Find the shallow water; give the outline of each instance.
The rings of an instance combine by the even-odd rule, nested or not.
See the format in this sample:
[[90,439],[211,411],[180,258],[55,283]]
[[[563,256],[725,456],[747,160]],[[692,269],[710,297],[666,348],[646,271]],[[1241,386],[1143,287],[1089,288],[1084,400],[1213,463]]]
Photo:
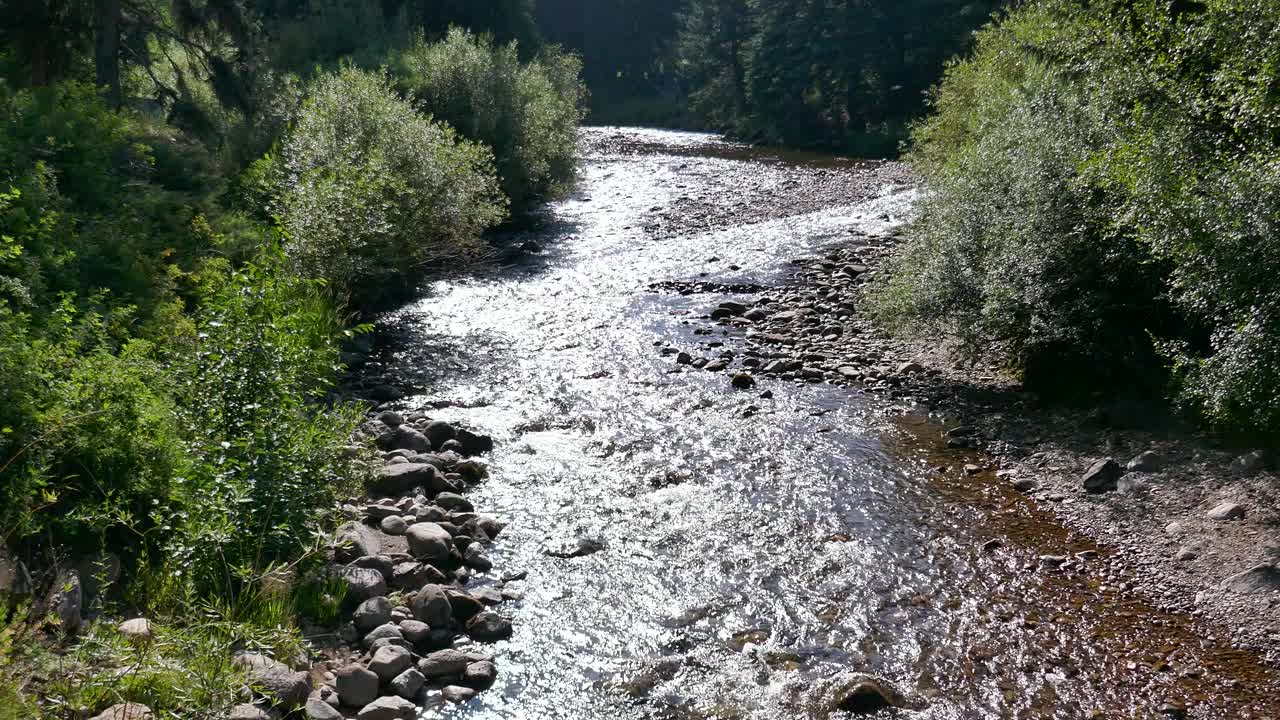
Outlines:
[[[915,191],[895,186],[817,213],[655,239],[653,215],[715,179],[767,184],[792,163],[816,160],[742,148],[698,134],[592,128],[578,192],[552,208],[552,223],[534,236],[546,250],[528,262],[432,287],[426,297],[386,319],[402,333],[389,359],[423,388],[434,417],[461,420],[496,436],[491,478],[472,493],[476,507],[512,522],[492,553],[497,574],[528,571],[523,597],[502,608],[515,619],[515,638],[499,645],[499,684],[463,708],[427,710],[429,716],[480,718],[818,718],[832,716],[827,678],[853,670],[886,677],[912,700],[902,718],[1157,717],[1166,701],[1187,703],[1193,717],[1265,717],[1270,674],[1250,658],[1205,640],[1187,617],[1165,615],[1124,594],[1122,579],[1102,575],[1106,552],[1053,574],[1036,569],[1039,554],[1097,550],[1073,537],[988,474],[934,473],[933,465],[956,467],[967,459],[939,449],[939,428],[926,416],[886,414],[885,404],[841,387],[762,380],[752,392],[733,391],[727,375],[677,367],[658,346],[701,347],[703,356],[742,347],[738,337],[694,334],[708,324],[691,320],[730,296],[669,294],[650,290],[651,283],[692,279],[774,286],[788,273],[787,259],[847,241],[851,232],[882,234],[908,214]],[[604,543],[600,552],[567,560],[543,553],[579,536]],[[823,159],[836,172],[871,172],[873,166]],[[981,548],[992,537],[1005,544],[993,553]]]

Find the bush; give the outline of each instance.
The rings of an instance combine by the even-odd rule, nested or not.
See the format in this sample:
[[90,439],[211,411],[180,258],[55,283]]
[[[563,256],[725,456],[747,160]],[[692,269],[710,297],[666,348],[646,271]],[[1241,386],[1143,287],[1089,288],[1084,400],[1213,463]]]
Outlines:
[[912,159],[927,178],[927,194],[913,234],[879,299],[880,314],[904,333],[949,333],[1029,374],[1068,353],[1096,379],[1159,378],[1171,368],[1175,397],[1218,427],[1273,434],[1280,431],[1280,325],[1275,288],[1280,287],[1279,205],[1274,85],[1280,78],[1280,9],[1244,0],[1170,8],[1112,1],[1084,5],[1068,0],[1043,0],[1021,7],[981,35],[975,56],[950,68],[937,96],[937,114],[915,129]]
[[386,75],[344,66],[339,72],[323,74],[312,83],[303,107],[283,142],[273,172],[279,187],[279,214],[288,237],[289,256],[306,276],[325,279],[339,296],[350,297],[357,307],[377,306],[406,292],[428,264],[474,256],[483,249],[480,233],[503,220],[505,205],[492,170],[492,155],[482,146],[459,140],[451,129],[417,113],[410,101],[397,96]]
[[392,68],[400,87],[414,96],[423,110],[452,126],[464,137],[487,145],[493,150],[502,188],[519,214],[567,192],[575,176],[577,159],[577,126],[584,116],[586,90],[580,79],[581,61],[554,48],[545,49],[530,63],[521,65],[516,43],[496,47],[491,39],[454,28],[443,42],[429,43],[420,35],[409,49],[393,56]]

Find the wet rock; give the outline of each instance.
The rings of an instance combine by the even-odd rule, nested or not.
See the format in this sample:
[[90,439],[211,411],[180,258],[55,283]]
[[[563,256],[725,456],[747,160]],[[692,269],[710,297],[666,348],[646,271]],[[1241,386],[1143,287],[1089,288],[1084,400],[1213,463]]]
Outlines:
[[386,384],[382,384],[372,387],[368,392],[369,398],[377,402],[394,402],[403,399],[404,395],[402,391],[392,385]]
[[425,676],[415,668],[409,668],[392,679],[389,684],[391,691],[396,695],[408,700],[413,700],[425,684]]
[[855,715],[871,715],[886,709],[905,706],[905,702],[901,695],[886,682],[880,679],[863,675],[852,675],[839,679],[834,695],[834,709]]
[[509,638],[513,631],[512,622],[492,611],[486,611],[477,614],[466,622],[466,632],[472,639],[482,642],[492,642]]
[[375,700],[378,696],[379,682],[378,676],[361,665],[352,663],[338,669],[335,673],[335,684],[341,704],[350,707],[362,707]]
[[722,358],[707,362],[703,367],[704,370],[715,372],[723,371],[730,365],[729,360]]
[[1163,470],[1166,465],[1165,457],[1154,451],[1146,451],[1130,460],[1126,467],[1128,471],[1154,473]]
[[434,447],[440,448],[446,441],[455,439],[457,432],[453,425],[444,421],[433,421],[424,429],[423,433]]
[[1012,487],[1019,492],[1027,493],[1032,492],[1038,488],[1038,484],[1034,479],[1028,478],[1017,478],[1012,483]]
[[340,577],[348,585],[347,602],[354,604],[359,604],[371,598],[386,595],[387,591],[386,581],[382,573],[374,569],[349,566],[340,570]]
[[1103,493],[1116,489],[1119,480],[1123,473],[1122,468],[1111,457],[1096,462],[1087,470],[1082,479],[1082,484],[1085,490],[1090,493]]
[[689,353],[681,351],[676,355],[675,362],[680,365],[690,365],[693,363],[694,359]]
[[98,715],[94,716],[91,720],[154,720],[154,715],[150,708],[144,705],[136,703],[120,703],[109,707]]
[[747,312],[748,306],[742,303],[734,301],[721,302],[717,309],[726,311],[730,316],[742,316]]
[[467,566],[475,569],[481,572],[486,572],[492,569],[492,563],[484,553],[479,544],[472,544],[464,554],[464,561]]
[[380,521],[380,529],[388,535],[395,536],[403,535],[406,532],[409,525],[401,516],[394,515],[385,518]]
[[377,699],[364,706],[357,715],[358,720],[414,720],[418,715],[418,708],[413,702],[397,696],[385,696]]
[[410,553],[416,558],[432,561],[440,561],[447,560],[453,548],[452,535],[439,524],[435,523],[414,523],[406,532]]
[[607,546],[603,539],[584,536],[580,536],[575,538],[552,541],[543,546],[542,553],[547,556],[565,559],[587,556],[604,550]]
[[466,653],[456,649],[444,649],[429,654],[418,662],[417,668],[421,674],[428,678],[455,676],[461,675],[471,662]]
[[488,476],[488,468],[484,463],[478,460],[469,459],[459,461],[455,464],[453,470],[467,481],[474,484]]
[[152,637],[152,631],[150,623],[146,618],[135,618],[120,623],[117,628],[121,635],[131,642],[138,644],[143,644],[150,641]]
[[399,450],[407,450],[420,453],[429,452],[434,448],[428,436],[407,425],[401,425],[379,436],[377,440],[378,447],[384,451]]
[[437,585],[429,585],[422,588],[412,599],[411,606],[415,619],[428,625],[433,628],[448,628],[452,622],[453,614],[452,605],[444,587]]
[[368,669],[377,675],[382,680],[388,682],[412,666],[413,662],[412,655],[408,650],[398,646],[386,646],[376,651],[368,663]]
[[321,699],[316,697],[308,698],[308,700],[304,707],[304,717],[308,720],[343,720],[344,715],[335,708]]
[[1208,518],[1215,521],[1228,521],[1245,519],[1246,514],[1246,510],[1244,506],[1233,502],[1224,502],[1211,509],[1207,514]]
[[486,536],[492,539],[496,539],[506,527],[506,523],[490,516],[481,515],[476,517],[477,526],[484,532]]
[[445,592],[451,606],[453,616],[460,622],[464,623],[471,618],[485,609],[484,603],[478,598],[466,592],[447,587]]
[[235,665],[248,669],[250,683],[260,695],[274,705],[289,711],[304,704],[312,689],[311,680],[309,673],[293,670],[286,665],[262,654],[248,653],[236,656],[233,661]]
[[435,504],[449,512],[473,512],[474,508],[471,502],[457,493],[443,492],[437,495],[434,499]]
[[[365,516],[374,522],[379,522],[389,517],[400,515],[403,511],[395,504],[387,500],[382,502],[366,505],[364,511]],[[404,458],[394,458],[406,462]]]
[[494,446],[493,440],[489,435],[478,434],[465,429],[460,428],[456,430],[455,438],[463,445],[463,453],[467,455],[476,455],[492,451]]
[[475,697],[476,691],[471,688],[453,685],[444,687],[441,691],[441,695],[446,701],[459,704],[467,702]]
[[737,373],[733,378],[731,382],[732,386],[737,389],[745,390],[753,388],[755,386],[756,382],[753,376],[747,373]]
[[462,675],[462,684],[477,690],[484,690],[490,688],[496,680],[498,670],[492,661],[481,661],[468,664]]
[[357,607],[352,616],[353,623],[360,632],[366,633],[380,626],[391,622],[392,610],[392,605],[389,599],[380,596],[365,600]]
[[1253,594],[1280,591],[1280,568],[1270,564],[1259,564],[1245,571],[1227,578],[1221,584],[1222,589],[1239,594]]
[[334,551],[335,561],[339,563],[349,563],[361,557],[377,555],[380,551],[381,545],[377,532],[361,523],[349,522],[340,527],[335,534],[334,543]]

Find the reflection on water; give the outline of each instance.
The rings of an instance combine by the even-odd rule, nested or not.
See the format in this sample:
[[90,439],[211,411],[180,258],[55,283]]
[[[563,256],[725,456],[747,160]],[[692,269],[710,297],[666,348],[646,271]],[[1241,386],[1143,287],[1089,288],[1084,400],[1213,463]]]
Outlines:
[[[709,175],[759,179],[786,166],[705,135],[590,129],[587,157],[578,194],[554,207],[555,222],[537,238],[547,251],[530,264],[476,279],[442,283],[392,318],[404,331],[393,362],[415,373],[443,419],[462,418],[498,439],[492,478],[476,491],[476,505],[513,522],[492,555],[499,572],[529,571],[522,598],[504,607],[516,621],[516,637],[500,646],[499,685],[463,708],[427,711],[471,718],[824,718],[823,679],[851,669],[887,677],[917,702],[904,716],[926,718],[1156,717],[1169,700],[1192,705],[1192,717],[1239,717],[1266,702],[1250,693],[1270,681],[1248,658],[1225,657],[1197,642],[1185,618],[1167,617],[1123,597],[1102,575],[1105,557],[1072,560],[1068,569],[1047,573],[1033,566],[1038,555],[1091,551],[986,477],[932,473],[929,464],[957,464],[954,457],[930,456],[939,430],[924,421],[891,423],[864,398],[846,389],[763,380],[753,392],[733,391],[722,373],[678,372],[655,344],[740,348],[737,337],[696,335],[687,315],[706,313],[722,296],[665,296],[647,290],[650,283],[708,276],[726,282],[778,283],[788,258],[847,238],[850,229],[882,233],[885,216],[901,215],[914,194],[899,189],[813,214],[656,241],[645,230],[645,216]],[[604,549],[572,560],[547,556],[543,548],[588,537]],[[982,545],[1000,535],[1007,547],[989,553]],[[1241,687],[1233,696],[1222,692],[1233,678]],[[739,267],[726,274],[716,255]],[[841,172],[873,172],[850,163]]]

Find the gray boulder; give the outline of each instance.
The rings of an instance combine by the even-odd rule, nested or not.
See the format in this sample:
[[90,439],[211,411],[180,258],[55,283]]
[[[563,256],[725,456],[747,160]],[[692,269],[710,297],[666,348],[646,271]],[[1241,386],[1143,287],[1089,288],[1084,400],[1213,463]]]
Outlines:
[[335,534],[334,541],[334,555],[335,561],[341,564],[352,562],[361,557],[378,555],[381,550],[381,543],[376,531],[358,522],[348,522],[340,527]]
[[455,428],[449,423],[444,421],[433,421],[427,425],[424,430],[424,434],[434,447],[438,448],[443,445],[446,441],[455,439],[457,432]]
[[358,606],[353,614],[353,623],[360,632],[366,633],[380,626],[391,622],[392,614],[392,605],[389,599],[380,596],[367,599]]
[[1087,470],[1082,479],[1082,484],[1085,490],[1090,493],[1101,493],[1116,489],[1118,482],[1124,471],[1112,458],[1106,458],[1095,463]]
[[1221,583],[1222,589],[1239,594],[1255,594],[1280,591],[1280,568],[1270,564],[1260,564],[1243,572],[1227,578]]
[[372,598],[386,595],[387,589],[386,582],[381,572],[375,569],[349,566],[341,569],[340,576],[346,583],[348,587],[347,601],[351,603],[361,603]]
[[414,720],[418,715],[419,709],[414,703],[397,696],[385,696],[373,701],[365,706],[357,715],[358,720]]
[[478,690],[485,690],[492,686],[496,680],[497,672],[495,664],[491,661],[471,662],[465,669],[462,676],[462,684]]
[[400,464],[388,465],[381,468],[376,476],[366,480],[366,490],[373,496],[396,496],[409,492],[418,487],[423,487],[435,492],[452,487],[447,482],[438,468],[426,463],[409,462]]
[[381,680],[388,682],[413,665],[413,660],[411,652],[399,646],[385,646],[376,651],[369,662],[368,669],[378,675]]
[[431,442],[424,434],[407,425],[400,425],[379,436],[377,442],[379,448],[385,451],[400,450],[407,450],[415,452],[430,452],[432,448]]
[[433,628],[448,628],[452,621],[453,615],[451,603],[445,589],[439,585],[427,585],[420,590],[411,601],[411,606],[415,619],[425,623]]
[[438,523],[416,523],[408,528],[406,535],[410,552],[415,558],[437,562],[444,561],[448,559],[453,548],[452,536]]
[[286,665],[267,656],[255,653],[247,653],[234,657],[234,663],[238,666],[248,668],[250,682],[259,695],[274,705],[289,711],[304,704],[312,689],[310,674],[302,671],[295,671]]
[[466,632],[473,639],[482,642],[493,642],[509,638],[513,632],[512,622],[492,611],[487,610],[474,615],[466,624]]
[[392,586],[398,589],[415,590],[429,584],[438,584],[446,582],[447,578],[440,570],[428,564],[417,562],[404,562],[396,565],[393,572]]
[[363,707],[377,698],[379,686],[379,679],[377,675],[358,664],[352,663],[338,669],[335,673],[335,682],[338,695],[342,705],[350,707]]
[[389,686],[393,693],[408,700],[413,700],[425,684],[425,676],[415,668],[410,668],[398,675],[390,681]]
[[342,713],[318,697],[313,697],[308,699],[304,707],[304,715],[307,720],[344,720]]
[[1130,472],[1141,472],[1154,473],[1163,470],[1166,465],[1164,457],[1157,452],[1148,450],[1142,453],[1130,460],[1126,467]]
[[446,649],[428,654],[418,662],[417,668],[425,678],[432,678],[461,675],[471,662],[466,653],[455,649]]
[[1246,510],[1244,506],[1240,504],[1231,502],[1224,502],[1211,509],[1207,514],[1208,518],[1215,521],[1226,521],[1239,520],[1245,518],[1246,514]]

